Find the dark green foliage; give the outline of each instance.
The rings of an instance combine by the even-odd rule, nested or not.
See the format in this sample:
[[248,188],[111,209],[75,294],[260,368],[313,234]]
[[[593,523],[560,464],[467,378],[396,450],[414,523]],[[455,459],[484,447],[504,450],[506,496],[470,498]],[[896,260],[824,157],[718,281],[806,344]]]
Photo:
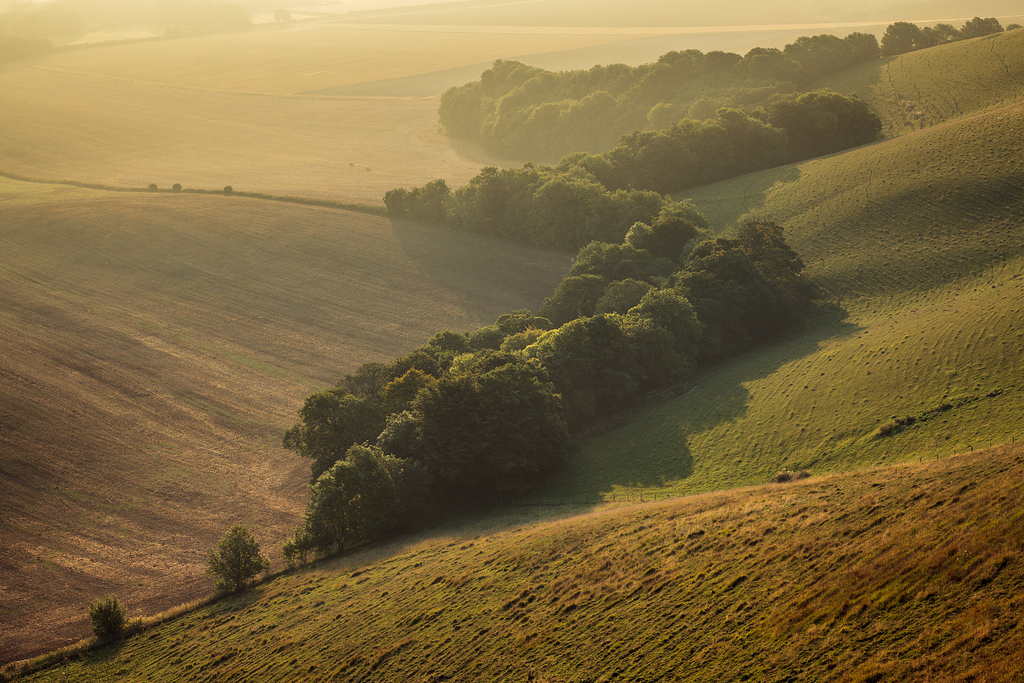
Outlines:
[[720,238],[703,242],[694,249],[685,268],[677,277],[675,291],[691,303],[705,331],[700,356],[707,360],[736,353],[759,341],[775,338],[791,328],[806,312],[809,301],[817,295],[814,287],[800,276],[804,264],[785,243],[780,226],[766,222],[749,222],[739,228],[739,239]]
[[703,326],[698,319],[693,307],[688,300],[671,290],[664,289],[651,291],[644,295],[639,304],[628,311],[628,317],[648,321],[665,330],[672,336],[674,349],[684,370],[691,368],[698,354],[700,342],[704,333]]
[[400,377],[393,380],[387,384],[383,392],[382,401],[385,413],[398,413],[408,408],[412,403],[419,391],[437,381],[433,376],[427,374],[416,368],[410,368]]
[[98,640],[105,641],[116,639],[124,632],[127,621],[126,611],[116,596],[109,596],[104,599],[93,602],[89,605],[89,616],[92,629]]
[[[593,242],[579,252],[569,273],[545,304],[542,318],[524,310],[502,315],[493,324],[468,333],[442,330],[418,349],[387,366],[369,363],[344,381],[360,397],[340,388],[311,395],[301,413],[304,421],[287,432],[284,442],[326,466],[313,485],[305,522],[283,549],[290,563],[302,562],[309,553],[324,554],[389,533],[411,515],[426,509],[422,493],[429,486],[443,502],[485,501],[497,495],[524,491],[561,465],[571,445],[570,432],[635,403],[639,393],[685,379],[697,365],[784,333],[805,314],[816,290],[802,278],[803,263],[786,243],[780,226],[764,221],[748,221],[738,227],[736,239],[707,239],[704,219],[689,205],[676,205],[649,224],[635,224],[625,244]],[[366,421],[380,434],[360,440],[353,434]]]
[[421,347],[395,360],[389,367],[389,374],[394,378],[400,377],[411,369],[415,369],[434,378],[440,377],[444,370],[438,362],[435,351]]
[[333,466],[353,444],[373,442],[379,434],[384,425],[384,415],[378,402],[372,399],[353,395],[344,388],[339,387],[311,394],[305,401],[299,412],[300,422],[288,429],[283,438],[283,445],[313,460],[311,467],[311,481],[316,481],[319,476]]
[[609,190],[589,173],[580,169],[559,170],[527,164],[519,169],[485,168],[464,187],[453,193],[446,194],[443,202],[437,199],[438,191],[426,191],[435,181],[421,188],[391,190],[384,196],[389,216],[418,218],[469,231],[558,246],[579,247],[594,239],[620,241],[630,226],[637,221],[651,221],[662,212],[675,206],[672,201],[653,192],[637,190]]
[[419,394],[414,404],[416,438],[410,456],[426,466],[440,490],[470,497],[491,493],[520,491],[560,464],[569,446],[569,435],[558,400],[539,365],[516,357],[494,367],[487,364],[445,377]]
[[397,189],[389,191],[385,194],[384,201],[388,214],[397,217],[407,217],[430,221],[440,224],[444,223],[452,209],[452,194],[443,179],[437,179],[413,190]]
[[387,454],[375,446],[353,445],[344,458],[338,461],[309,487],[310,497],[303,524],[292,538],[289,550],[294,557],[310,551],[323,555],[339,552],[352,545],[381,537],[407,523],[413,511],[422,508],[429,479],[423,470],[415,464]]
[[528,330],[549,330],[553,327],[551,323],[546,317],[535,316],[527,310],[520,310],[512,313],[500,315],[497,319],[495,325],[505,337],[524,332]]
[[921,29],[916,24],[900,21],[888,26],[881,40],[881,51],[884,56],[891,56],[906,53],[923,47],[921,36]]
[[832,153],[876,140],[880,134],[882,126],[880,118],[870,109],[866,103],[855,95],[847,97],[828,90],[817,90],[794,97],[788,97],[775,102],[768,106],[762,115],[767,122],[773,126],[786,131],[792,160],[800,160]]
[[982,18],[977,16],[965,23],[961,31],[964,38],[975,38],[1002,32],[1003,29],[999,21],[995,17],[986,18]]
[[1003,28],[997,18],[987,18],[975,17],[965,23],[960,30],[947,23],[939,23],[932,27],[921,27],[908,22],[895,22],[888,27],[881,40],[881,51],[884,56],[892,56],[966,39],[980,37],[1002,32]]
[[647,280],[659,276],[666,276],[672,271],[672,263],[666,259],[655,259],[648,251],[636,248],[630,244],[617,244],[602,242],[592,242],[578,252],[567,276],[595,275],[608,280],[622,280],[630,278]]
[[578,318],[592,315],[596,309],[597,301],[602,297],[608,281],[600,276],[592,274],[586,274],[581,276],[568,276],[562,280],[551,297],[547,298],[541,312],[557,326]]
[[495,350],[499,349],[506,336],[496,325],[491,325],[486,327],[480,328],[470,333],[468,337],[470,347],[473,351],[490,350]]
[[607,187],[615,189],[630,187],[666,193],[704,184],[783,163],[787,156],[786,137],[782,132],[737,110],[724,108],[717,111],[714,118],[703,122],[691,119],[681,119],[661,131],[637,130],[622,136],[618,145],[601,156],[607,163],[602,165],[585,158],[576,158],[575,164],[579,167],[589,166],[599,169],[594,173]]
[[[592,241],[620,243],[633,225],[639,222],[658,228],[655,224],[671,217],[689,221],[693,229],[705,224],[693,207],[674,202],[660,193],[668,193],[818,155],[830,153],[875,140],[881,131],[881,120],[858,98],[821,90],[801,95],[777,96],[754,116],[732,108],[719,108],[709,120],[680,119],[660,130],[637,130],[622,136],[617,145],[599,156],[578,152],[563,158],[555,168],[526,165],[519,169],[485,168],[464,187],[451,194],[441,180],[419,188],[390,190],[384,198],[389,215],[410,216],[470,231],[558,246],[579,247]],[[683,246],[694,236],[685,237],[685,226],[676,225],[648,244],[655,258],[678,259]],[[852,49],[847,42],[833,37],[842,54],[848,55]],[[630,242],[642,241],[645,236],[638,234]]]
[[656,288],[649,283],[632,279],[625,279],[612,282],[606,287],[604,293],[595,306],[595,312],[599,314],[604,313],[615,313],[624,314],[632,308],[638,305],[644,296]]
[[525,351],[529,356],[538,360],[548,371],[555,388],[562,396],[568,422],[572,427],[577,427],[597,417],[628,405],[635,397],[638,390],[637,378],[643,374],[636,362],[636,353],[623,330],[621,316],[597,315],[573,320],[546,334]]
[[627,234],[625,240],[627,244],[636,249],[648,252],[652,257],[668,259],[675,264],[679,264],[684,248],[693,240],[702,234],[702,228],[695,225],[693,221],[677,216],[661,216],[651,225],[640,223],[635,224]]
[[918,41],[922,47],[930,47],[949,43],[964,39],[964,35],[950,24],[940,23],[932,27],[925,27],[921,29],[921,33]]
[[[878,41],[869,34],[855,33],[844,38],[828,35],[799,38],[784,50],[755,48],[745,56],[717,51],[706,53],[695,50],[666,53],[657,62],[631,67],[620,64],[554,73],[512,61],[497,61],[476,81],[444,92],[438,109],[441,125],[450,136],[475,142],[495,153],[514,157],[553,158],[580,151],[595,153],[609,149],[623,135],[634,129],[663,129],[684,118],[711,119],[717,109],[729,106],[749,111],[776,95],[789,93],[825,75],[879,57]],[[590,169],[607,186],[600,172]]]
[[372,362],[361,366],[354,375],[347,375],[340,384],[354,395],[374,400],[379,399],[386,385],[391,379],[390,370],[384,363]]
[[270,569],[269,559],[260,553],[260,546],[245,526],[235,525],[221,538],[216,549],[209,549],[207,559],[207,572],[214,580],[217,587],[234,592],[242,592],[256,576]]

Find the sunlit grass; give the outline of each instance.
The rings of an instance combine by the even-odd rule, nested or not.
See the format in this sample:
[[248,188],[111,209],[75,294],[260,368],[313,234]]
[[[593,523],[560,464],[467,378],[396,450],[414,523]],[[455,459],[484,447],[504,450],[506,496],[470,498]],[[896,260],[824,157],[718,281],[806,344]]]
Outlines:
[[264,680],[500,680],[608,680],[619,675],[636,679],[739,680],[743,675],[780,681],[798,671],[802,680],[920,679],[986,673],[1007,681],[1022,673],[1016,653],[1024,642],[1017,616],[1024,570],[1017,541],[1024,529],[1018,508],[1024,464],[1021,448],[1005,448],[908,466],[871,470],[638,506],[617,507],[582,517],[489,533],[445,536],[363,559],[358,554],[287,575],[247,593],[191,611],[127,641],[60,664],[27,680],[224,680],[232,677]]

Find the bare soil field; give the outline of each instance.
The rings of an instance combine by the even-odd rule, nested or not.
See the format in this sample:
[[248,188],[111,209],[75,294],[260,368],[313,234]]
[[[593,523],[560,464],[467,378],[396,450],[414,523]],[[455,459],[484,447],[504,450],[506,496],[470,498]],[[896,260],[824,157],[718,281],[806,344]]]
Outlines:
[[566,255],[338,211],[233,197],[103,192],[0,180],[0,392],[0,610],[0,661],[22,658],[85,636],[87,602],[110,592],[121,596],[132,614],[151,614],[211,590],[202,574],[206,551],[231,523],[250,524],[278,567],[280,543],[302,513],[308,464],[280,447],[280,439],[308,392],[331,385],[362,362],[389,359],[420,344],[439,328],[470,329],[518,307],[537,308],[569,265]]

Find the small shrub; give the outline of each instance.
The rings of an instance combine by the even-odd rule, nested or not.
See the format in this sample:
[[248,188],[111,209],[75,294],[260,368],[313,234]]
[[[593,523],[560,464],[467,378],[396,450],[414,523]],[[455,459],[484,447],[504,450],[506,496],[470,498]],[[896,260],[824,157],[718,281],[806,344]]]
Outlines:
[[784,469],[779,471],[770,479],[770,483],[785,483],[799,480],[807,478],[811,476],[810,472],[806,470],[796,471],[792,471],[788,469]]
[[156,183],[152,183],[148,185],[148,190],[152,192],[156,192],[158,189],[158,187]]
[[172,189],[175,192],[179,192],[182,190],[182,186],[180,183],[177,183],[173,184]]
[[282,547],[282,553],[287,563],[288,567],[293,569],[306,564],[308,560],[311,549],[309,536],[304,527],[299,527],[293,534],[292,538],[286,541]]
[[876,429],[873,435],[874,438],[881,438],[895,434],[901,431],[904,427],[912,425],[917,421],[914,416],[908,415],[903,417],[895,417],[879,425]]
[[122,634],[126,625],[126,611],[115,596],[108,596],[107,598],[91,603],[89,607],[90,622],[94,633],[100,640],[113,640]]
[[270,566],[268,558],[260,553],[260,545],[252,536],[248,529],[241,525],[234,525],[220,540],[217,548],[208,550],[207,565],[207,573],[213,577],[217,587],[235,592],[242,592],[257,575],[268,570]]
[[230,185],[226,185],[223,189],[224,195],[228,195],[232,194],[234,188]]

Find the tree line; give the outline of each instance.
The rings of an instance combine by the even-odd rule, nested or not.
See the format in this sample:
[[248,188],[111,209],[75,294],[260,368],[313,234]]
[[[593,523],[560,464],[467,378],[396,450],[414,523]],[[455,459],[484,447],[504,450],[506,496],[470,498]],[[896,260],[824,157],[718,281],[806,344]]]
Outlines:
[[781,98],[749,115],[735,109],[720,109],[711,120],[683,119],[660,131],[638,130],[623,136],[618,145],[603,154],[574,153],[565,157],[554,167],[527,164],[517,169],[485,168],[465,186],[453,192],[441,179],[413,189],[397,188],[385,193],[384,201],[389,216],[410,217],[464,230],[551,245],[579,248],[593,240],[621,241],[634,222],[650,222],[664,215],[692,215],[692,208],[662,195],[759,170],[838,151],[875,140],[881,132],[881,120],[862,100],[823,89]]
[[300,563],[316,555],[327,555],[406,527],[442,506],[479,503],[500,495],[521,493],[556,471],[566,460],[579,430],[633,403],[640,394],[687,378],[694,370],[790,331],[811,309],[818,292],[802,273],[803,263],[785,241],[782,228],[768,221],[747,221],[738,227],[734,238],[711,238],[697,212],[695,219],[666,214],[649,223],[637,222],[620,243],[594,242],[579,252],[568,274],[537,315],[524,310],[502,315],[491,325],[468,332],[440,331],[421,347],[388,363],[367,363],[336,385],[308,396],[299,412],[299,421],[284,434],[283,444],[311,461],[309,501],[302,523],[283,547],[290,563]]
[[[997,18],[986,18],[976,17],[966,22],[959,30],[949,23],[939,23],[930,27],[922,27],[909,22],[896,22],[890,25],[883,34],[880,47],[883,56],[893,56],[940,45],[1002,32],[1004,30]],[[1021,28],[1019,24],[1009,24],[1006,30]]]
[[716,110],[726,106],[748,112],[770,104],[777,98],[794,95],[825,75],[880,57],[879,41],[871,34],[853,33],[842,39],[828,34],[801,37],[781,50],[774,48],[754,48],[745,55],[715,51],[705,53],[695,50],[668,52],[655,62],[632,67],[620,64],[599,65],[587,70],[552,72],[513,61],[498,60],[474,82],[447,90],[442,96],[439,108],[439,123],[450,137],[473,142],[498,155],[541,159],[556,158],[575,151],[601,152],[611,148],[621,136],[632,130],[660,130],[685,117],[700,121],[714,117]]

